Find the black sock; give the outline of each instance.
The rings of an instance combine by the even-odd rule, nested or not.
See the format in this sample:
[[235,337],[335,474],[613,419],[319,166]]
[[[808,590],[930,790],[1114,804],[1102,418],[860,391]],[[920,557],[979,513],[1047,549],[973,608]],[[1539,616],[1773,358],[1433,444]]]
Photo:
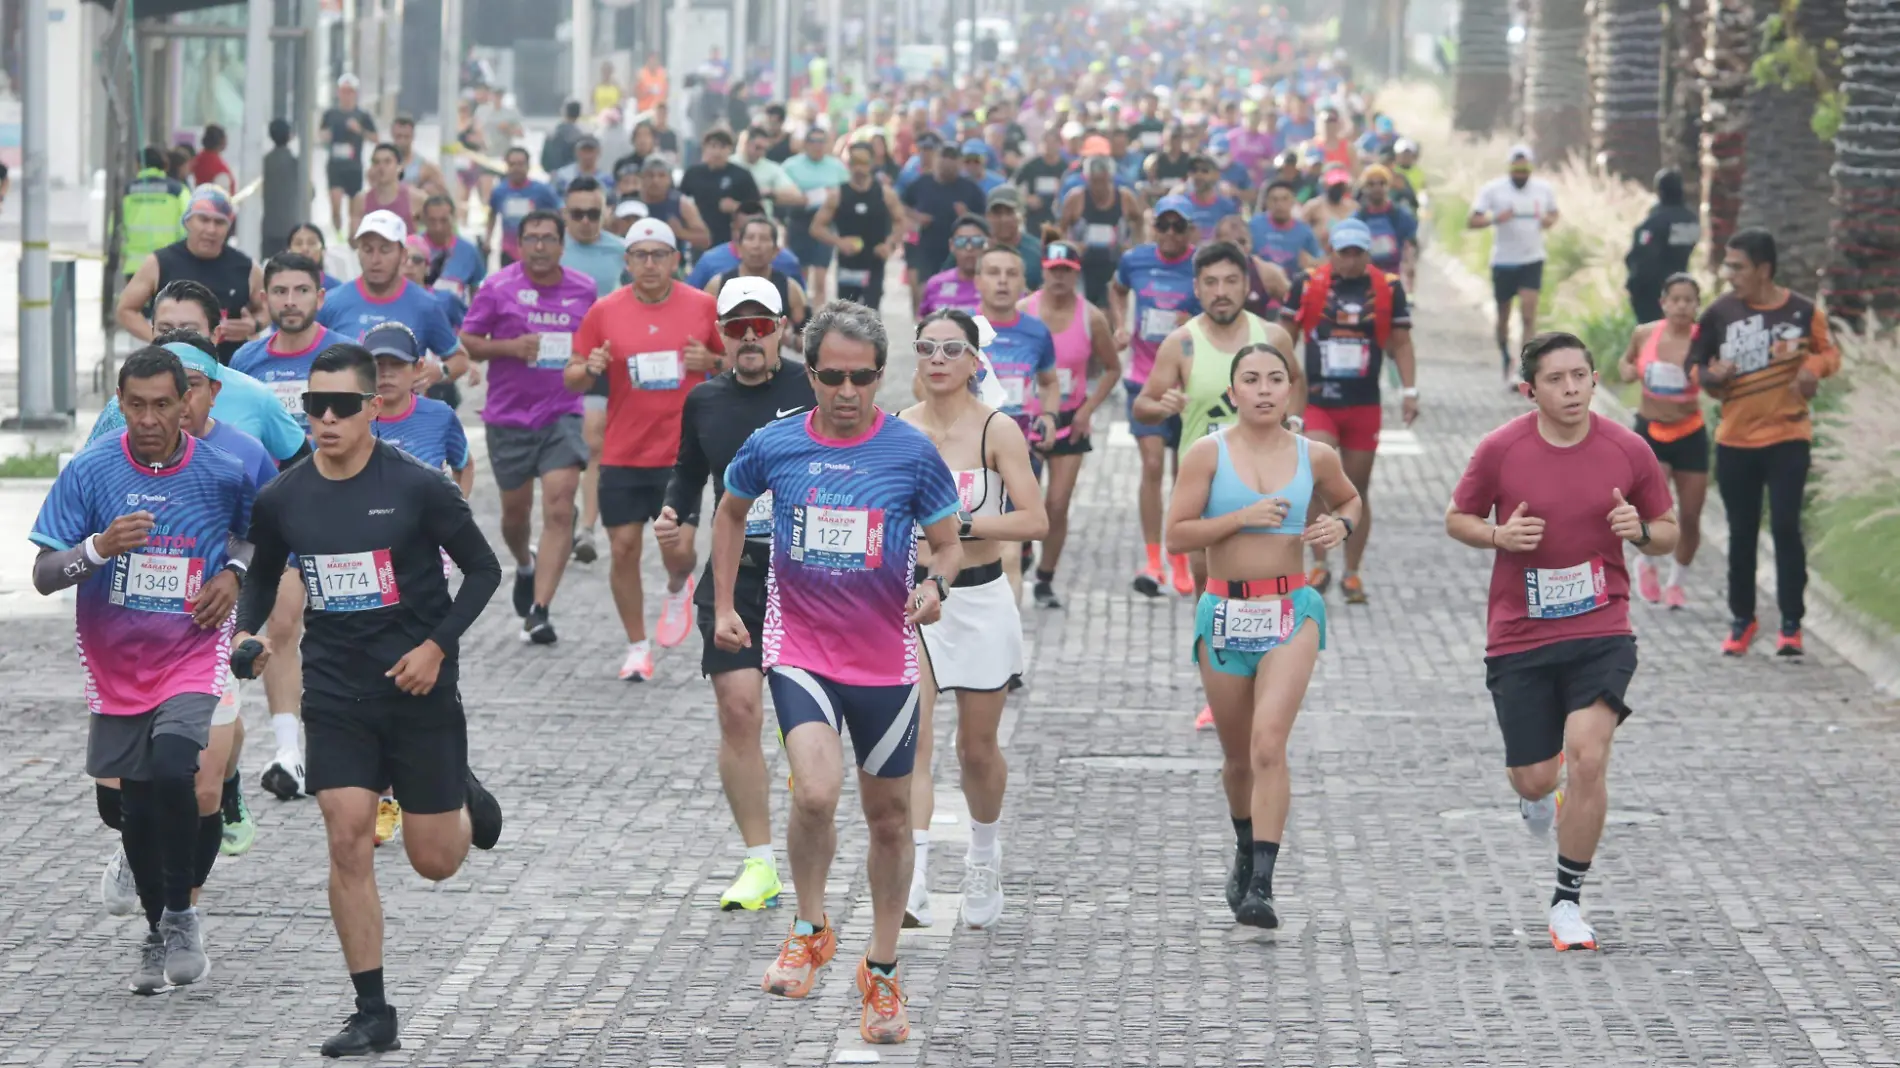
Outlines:
[[380,966],[374,969],[351,973],[350,978],[356,993],[358,1007],[364,1011],[378,1011],[386,1004],[384,992],[384,972]]
[[1243,849],[1250,849],[1253,844],[1252,822],[1250,818],[1231,818],[1236,838],[1236,845]]
[[224,781],[222,788],[221,807],[225,809],[235,809],[240,795],[240,786],[241,772],[235,772]]
[[222,812],[218,812],[207,816],[201,816],[197,833],[194,876],[194,886],[200,888],[204,886],[219,854],[222,840],[223,824]]
[[[163,886],[164,907],[169,911],[182,912],[191,908],[191,893],[196,879],[200,820],[193,776],[198,752],[196,745],[182,735],[160,734],[153,739],[154,765],[160,769],[175,768],[171,774],[159,773],[151,783],[152,811],[149,826],[158,844]],[[182,747],[190,747],[190,762],[183,764]],[[166,752],[175,749],[181,753]]]
[[888,963],[883,963],[872,961],[867,956],[866,963],[870,969],[882,975],[889,976],[895,975],[897,965],[895,960]]
[[1579,904],[1583,881],[1590,868],[1590,862],[1572,860],[1559,855],[1557,864],[1556,885],[1551,904],[1566,901]]
[[1054,576],[1054,571],[1037,568],[1035,572],[1036,581],[1041,584],[1048,584],[1052,583]]
[[1252,842],[1253,860],[1253,885],[1261,888],[1262,896],[1271,897],[1273,871],[1280,844],[1256,839]]
[[106,826],[116,831],[123,830],[123,821],[120,789],[95,783],[95,797],[99,816]]

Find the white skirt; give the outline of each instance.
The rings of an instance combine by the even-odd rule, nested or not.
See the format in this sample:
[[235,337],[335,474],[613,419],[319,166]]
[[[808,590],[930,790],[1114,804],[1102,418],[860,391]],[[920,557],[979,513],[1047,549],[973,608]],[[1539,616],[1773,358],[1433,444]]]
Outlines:
[[981,692],[1000,691],[1024,671],[1023,637],[1019,608],[1006,574],[980,586],[953,587],[943,603],[939,621],[919,629],[939,692],[960,689]]

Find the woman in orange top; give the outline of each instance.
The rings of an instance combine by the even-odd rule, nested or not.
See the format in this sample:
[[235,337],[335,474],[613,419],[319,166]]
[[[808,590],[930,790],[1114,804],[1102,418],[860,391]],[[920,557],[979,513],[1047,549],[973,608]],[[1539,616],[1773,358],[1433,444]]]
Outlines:
[[1618,367],[1623,382],[1642,382],[1642,398],[1633,429],[1649,443],[1666,477],[1674,481],[1681,532],[1666,581],[1650,558],[1639,556],[1634,571],[1637,592],[1647,601],[1678,609],[1687,606],[1683,580],[1700,545],[1700,516],[1706,500],[1710,466],[1710,443],[1699,400],[1701,390],[1688,363],[1700,302],[1699,284],[1692,275],[1680,272],[1666,279],[1661,295],[1664,319],[1638,326]]

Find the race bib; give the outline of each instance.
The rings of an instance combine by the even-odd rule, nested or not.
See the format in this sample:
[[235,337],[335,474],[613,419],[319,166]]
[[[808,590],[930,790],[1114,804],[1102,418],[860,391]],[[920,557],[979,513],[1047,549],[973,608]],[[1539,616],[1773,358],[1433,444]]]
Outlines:
[[1666,361],[1658,360],[1649,364],[1645,369],[1643,376],[1643,385],[1645,390],[1653,394],[1664,396],[1677,396],[1687,394],[1689,385],[1687,375],[1683,367]]
[[680,353],[676,350],[637,354],[627,358],[629,377],[638,388],[645,390],[665,390],[676,389],[680,386],[683,375]]
[[1320,342],[1322,376],[1328,378],[1362,378],[1368,373],[1370,349],[1367,340],[1359,338],[1327,339]]
[[1397,254],[1397,244],[1396,239],[1393,235],[1381,233],[1373,235],[1369,252],[1371,257],[1375,259],[1387,259]]
[[564,333],[544,333],[538,335],[538,348],[536,366],[543,369],[562,369],[570,362],[572,352],[572,335]]
[[447,293],[462,300],[465,296],[465,289],[463,283],[459,280],[445,277],[438,279],[432,288],[437,292]]
[[1524,568],[1527,599],[1527,617],[1534,619],[1559,619],[1584,614],[1601,608],[1609,603],[1605,567],[1600,559],[1593,559],[1584,563],[1565,568]]
[[1216,603],[1210,641],[1211,648],[1232,652],[1265,653],[1284,643],[1293,633],[1295,614],[1293,602],[1289,597],[1250,601],[1222,598]]
[[806,195],[806,204],[808,208],[815,209],[822,208],[828,200],[830,191],[829,186],[808,191]]
[[1072,368],[1057,368],[1057,374],[1060,394],[1066,398],[1072,395],[1074,384],[1074,374]]
[[504,201],[503,208],[503,215],[508,219],[517,220],[527,215],[533,208],[532,200],[524,198],[509,198]]
[[1004,391],[1004,409],[1020,410],[1023,405],[1026,389],[1026,379],[1020,377],[1006,376],[999,374],[998,381]]
[[1143,132],[1140,136],[1140,143],[1143,148],[1149,151],[1154,151],[1160,148],[1164,137],[1160,131],[1149,130]]
[[955,299],[959,294],[959,287],[955,282],[940,284],[938,296],[943,299]]
[[355,157],[355,150],[352,144],[338,142],[330,145],[330,155],[333,160],[342,161],[352,161]]
[[774,499],[772,491],[768,490],[753,500],[748,508],[745,519],[745,536],[750,539],[770,539],[773,533],[774,513]]
[[187,614],[193,611],[204,581],[204,559],[200,557],[172,556],[141,553],[124,553],[114,558],[113,578],[109,600],[112,605],[137,611],[170,614]]
[[[961,509],[965,511],[974,511],[979,502],[976,495],[976,480],[981,471],[970,470],[953,472]],[[920,526],[917,531],[920,537],[923,533]]]
[[297,379],[293,380],[272,380],[266,384],[285,413],[303,422],[307,417],[303,407],[302,395],[308,388],[307,380]]
[[1052,176],[1037,177],[1033,183],[1033,192],[1039,196],[1051,196],[1058,192],[1060,187],[1060,178]]
[[884,541],[883,510],[857,507],[826,507],[806,505],[794,509],[790,558],[809,566],[841,570],[870,570],[881,567]]
[[839,268],[837,272],[837,283],[839,287],[848,288],[864,288],[869,286],[871,270],[867,268],[862,269],[852,268]]
[[444,580],[448,580],[452,578],[453,564],[452,560],[445,550],[439,550],[443,569]]
[[1144,341],[1161,342],[1177,327],[1178,319],[1175,310],[1152,307],[1142,310],[1140,335]]
[[345,554],[299,554],[298,561],[305,581],[309,607],[314,611],[343,612],[372,610],[401,603],[389,549]]
[[1088,224],[1084,230],[1084,243],[1091,247],[1102,248],[1112,247],[1116,243],[1117,229],[1114,224],[1102,223]]

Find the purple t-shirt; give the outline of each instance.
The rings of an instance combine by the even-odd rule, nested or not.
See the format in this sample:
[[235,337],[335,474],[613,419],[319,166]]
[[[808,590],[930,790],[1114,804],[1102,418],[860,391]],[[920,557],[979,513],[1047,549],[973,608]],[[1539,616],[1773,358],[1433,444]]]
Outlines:
[[1246,168],[1254,183],[1258,184],[1265,175],[1267,161],[1273,157],[1276,137],[1269,131],[1256,131],[1243,127],[1228,131],[1229,151],[1233,162]]
[[582,397],[564,387],[561,370],[569,361],[571,337],[596,299],[597,287],[593,279],[579,271],[562,267],[562,282],[550,288],[539,288],[527,275],[523,264],[515,263],[488,277],[476,294],[461,327],[464,333],[501,341],[532,333],[555,336],[542,342],[540,359],[531,363],[508,357],[488,361],[488,401],[481,415],[486,424],[536,430],[550,425],[563,416],[582,412]]
[[973,277],[964,279],[954,267],[932,277],[924,284],[919,312],[920,317],[945,309],[961,310],[973,315],[979,314],[981,307],[981,298]]

